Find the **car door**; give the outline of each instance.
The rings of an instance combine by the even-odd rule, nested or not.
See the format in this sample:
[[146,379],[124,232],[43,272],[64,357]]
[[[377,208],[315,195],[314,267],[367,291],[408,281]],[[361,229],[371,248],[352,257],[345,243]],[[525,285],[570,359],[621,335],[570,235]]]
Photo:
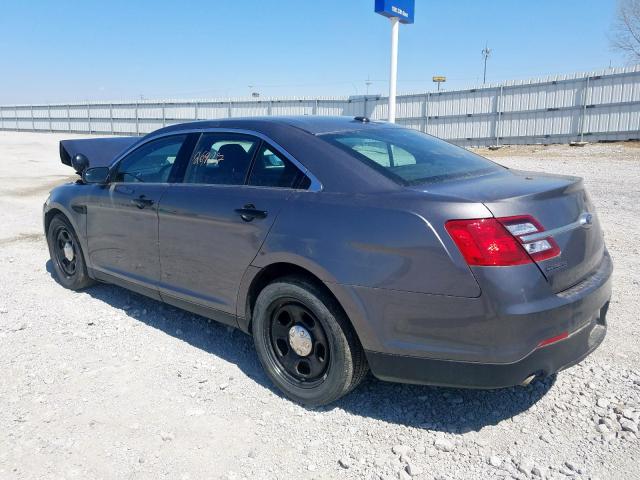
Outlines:
[[203,133],[186,167],[183,183],[174,185],[162,198],[159,210],[159,233],[161,268],[160,294],[169,304],[179,300],[235,316],[237,294],[243,274],[257,254],[278,214],[297,187],[305,186],[305,175],[286,156],[255,136],[233,133]]
[[112,168],[109,184],[96,189],[87,206],[87,224],[88,254],[93,268],[99,277],[105,275],[156,290],[160,275],[158,252],[158,204],[167,187],[172,173],[177,166],[177,159],[187,146],[187,134],[167,136],[147,142],[125,156]]

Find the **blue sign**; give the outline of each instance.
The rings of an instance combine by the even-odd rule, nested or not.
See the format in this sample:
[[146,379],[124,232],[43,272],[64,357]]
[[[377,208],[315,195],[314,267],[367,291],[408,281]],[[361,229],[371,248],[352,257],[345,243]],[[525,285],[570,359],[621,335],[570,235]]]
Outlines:
[[398,17],[401,23],[409,24],[414,23],[415,0],[375,0],[375,12],[387,17]]

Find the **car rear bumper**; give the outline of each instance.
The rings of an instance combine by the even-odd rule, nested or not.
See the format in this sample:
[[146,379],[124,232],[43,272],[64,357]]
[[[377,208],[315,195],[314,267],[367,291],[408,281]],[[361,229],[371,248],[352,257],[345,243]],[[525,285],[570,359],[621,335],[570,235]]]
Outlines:
[[[356,288],[361,305],[368,307],[362,320],[350,315],[363,344],[373,374],[380,379],[401,382],[479,388],[497,388],[520,384],[532,375],[547,376],[577,363],[598,347],[606,333],[606,315],[612,290],[611,277],[613,266],[606,250],[601,263],[593,273],[577,285],[563,292],[553,293],[545,282],[535,281],[535,275],[524,276],[518,271],[497,269],[484,272],[485,288],[481,297],[475,299],[426,295],[377,289]],[[540,343],[559,335],[568,337],[540,348]],[[534,278],[529,284],[516,284],[521,278]]]
[[528,383],[534,378],[542,378],[575,365],[596,349],[602,342],[606,333],[606,314],[608,307],[608,301],[593,320],[565,339],[537,349],[519,361],[507,364],[499,364],[453,361],[388,354],[368,351],[367,356],[370,367],[375,376],[383,380],[396,382],[470,388],[499,388]]

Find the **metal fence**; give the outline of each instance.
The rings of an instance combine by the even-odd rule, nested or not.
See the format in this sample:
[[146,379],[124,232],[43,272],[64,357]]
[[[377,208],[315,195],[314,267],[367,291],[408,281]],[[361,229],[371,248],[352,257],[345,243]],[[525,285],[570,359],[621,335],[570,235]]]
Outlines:
[[[640,65],[632,67],[609,69],[599,72],[558,76],[526,81],[514,81],[461,90],[401,95],[397,97],[397,123],[467,146],[506,144],[563,143],[582,140],[589,141],[640,139]],[[167,125],[201,119],[280,115],[363,115],[373,119],[387,119],[387,97],[370,95],[353,97],[284,99],[152,101],[114,102],[93,102],[65,104],[0,106],[0,130],[141,135]]]

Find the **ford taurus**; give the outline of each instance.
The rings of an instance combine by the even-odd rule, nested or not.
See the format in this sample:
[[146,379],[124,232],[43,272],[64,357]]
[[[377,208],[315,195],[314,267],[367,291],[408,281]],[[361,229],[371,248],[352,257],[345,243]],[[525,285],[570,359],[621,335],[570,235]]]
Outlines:
[[595,210],[580,178],[508,169],[463,149],[420,132],[359,117],[273,117],[195,122],[165,127],[146,136],[61,141],[61,161],[75,168],[81,180],[54,188],[44,206],[44,226],[56,277],[61,285],[78,291],[97,281],[111,283],[233,326],[252,335],[258,357],[271,381],[288,397],[305,405],[327,405],[355,388],[369,370],[382,380],[461,387],[494,388],[527,384],[578,363],[604,340],[611,287],[612,264]]

